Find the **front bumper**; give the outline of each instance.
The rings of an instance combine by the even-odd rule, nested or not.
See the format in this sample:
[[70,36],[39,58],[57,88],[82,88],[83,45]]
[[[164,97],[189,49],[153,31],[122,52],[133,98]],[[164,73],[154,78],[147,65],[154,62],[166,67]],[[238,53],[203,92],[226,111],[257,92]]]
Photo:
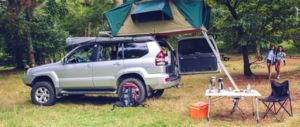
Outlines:
[[23,83],[28,86],[31,86],[32,82],[34,78],[33,76],[25,75],[23,79]]

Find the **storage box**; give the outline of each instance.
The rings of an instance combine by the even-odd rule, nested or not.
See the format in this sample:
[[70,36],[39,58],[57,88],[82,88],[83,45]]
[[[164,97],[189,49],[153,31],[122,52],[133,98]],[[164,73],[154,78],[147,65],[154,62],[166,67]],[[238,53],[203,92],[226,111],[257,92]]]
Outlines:
[[190,108],[190,117],[193,119],[200,119],[207,118],[208,116],[208,104],[204,102],[197,102],[199,103],[191,104],[189,108]]

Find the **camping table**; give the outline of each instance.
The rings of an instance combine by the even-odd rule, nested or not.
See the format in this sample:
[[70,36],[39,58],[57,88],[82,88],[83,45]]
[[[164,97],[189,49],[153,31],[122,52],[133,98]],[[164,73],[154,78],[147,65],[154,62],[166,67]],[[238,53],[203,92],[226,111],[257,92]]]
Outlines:
[[258,122],[259,124],[259,114],[258,101],[257,97],[261,96],[261,94],[256,90],[250,90],[252,91],[247,93],[245,92],[236,92],[233,90],[230,91],[225,89],[220,92],[217,92],[217,90],[212,90],[212,92],[211,92],[207,89],[205,93],[205,97],[206,95],[209,99],[208,112],[208,120],[209,122],[211,118],[210,114],[211,106],[211,98],[214,97],[252,97],[253,99],[252,103],[253,109],[253,116],[255,116],[257,124]]

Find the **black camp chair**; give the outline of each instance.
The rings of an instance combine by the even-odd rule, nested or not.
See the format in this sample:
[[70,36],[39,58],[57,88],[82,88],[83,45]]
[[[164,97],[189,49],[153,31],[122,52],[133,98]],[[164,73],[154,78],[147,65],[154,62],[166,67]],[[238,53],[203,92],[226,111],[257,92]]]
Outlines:
[[[269,112],[279,121],[280,121],[277,116],[278,112],[282,109],[286,112],[287,112],[289,116],[293,116],[291,100],[289,88],[289,82],[287,81],[282,82],[284,83],[279,83],[275,81],[272,80],[271,83],[272,92],[270,96],[265,98],[261,98],[259,99],[266,107],[267,108],[262,118],[265,118]],[[289,112],[285,106],[287,102],[288,100],[289,102],[290,110]],[[276,102],[279,106],[277,110],[276,108]]]

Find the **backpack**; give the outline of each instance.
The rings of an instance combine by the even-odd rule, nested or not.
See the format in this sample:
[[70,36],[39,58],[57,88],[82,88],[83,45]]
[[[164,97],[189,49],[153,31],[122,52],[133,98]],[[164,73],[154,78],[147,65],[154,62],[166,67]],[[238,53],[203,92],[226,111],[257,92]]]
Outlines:
[[137,86],[132,83],[127,83],[124,85],[123,86],[121,90],[121,95],[120,100],[115,103],[117,104],[114,104],[112,110],[114,110],[116,106],[117,107],[136,107],[140,105],[143,105],[139,103],[138,100]]

